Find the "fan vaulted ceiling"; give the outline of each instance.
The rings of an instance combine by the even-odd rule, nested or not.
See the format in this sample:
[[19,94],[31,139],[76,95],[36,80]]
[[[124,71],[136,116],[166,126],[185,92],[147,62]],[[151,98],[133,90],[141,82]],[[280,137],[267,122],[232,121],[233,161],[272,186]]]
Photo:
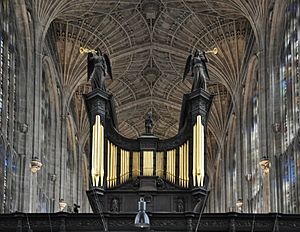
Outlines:
[[60,65],[61,83],[72,98],[73,109],[75,110],[78,133],[87,134],[88,124],[81,94],[88,91],[90,87],[86,79],[86,55],[79,54],[79,47],[93,48],[100,47],[103,52],[108,54],[112,63],[113,75],[113,81],[107,80],[106,84],[107,88],[114,96],[120,132],[127,137],[136,138],[144,132],[144,119],[147,112],[152,111],[155,123],[154,134],[161,138],[167,138],[173,136],[177,133],[179,116],[183,94],[190,92],[192,80],[190,76],[182,83],[182,75],[187,56],[197,48],[207,51],[215,47],[219,48],[219,53],[215,55],[209,54],[210,62],[208,66],[210,76],[209,87],[211,93],[215,94],[209,125],[210,132],[214,137],[214,142],[218,143],[218,136],[224,129],[228,108],[236,90],[241,84],[240,75],[245,57],[247,39],[252,31],[245,14],[246,9],[257,6],[260,1],[246,4],[248,8],[244,7],[243,0],[135,0],[77,0],[75,1],[59,1],[55,4],[51,3],[34,7],[39,7],[40,14],[44,14],[48,11],[56,12],[49,31],[53,35],[58,56],[57,61]]

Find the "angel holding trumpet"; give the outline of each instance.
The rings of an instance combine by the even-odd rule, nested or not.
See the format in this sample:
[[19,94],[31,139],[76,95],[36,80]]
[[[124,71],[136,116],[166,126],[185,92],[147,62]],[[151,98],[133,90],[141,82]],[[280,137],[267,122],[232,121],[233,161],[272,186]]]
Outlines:
[[101,89],[105,91],[105,86],[104,82],[106,78],[108,74],[112,80],[112,72],[110,60],[106,54],[102,54],[101,50],[98,48],[94,50],[84,49],[86,48],[80,48],[80,53],[88,53],[87,59],[88,75],[88,81],[91,80],[92,89]]
[[208,61],[205,54],[213,52],[211,53],[217,54],[217,50],[216,48],[211,51],[205,52],[201,52],[200,50],[196,50],[194,54],[195,55],[188,55],[183,76],[183,82],[190,71],[192,72],[193,82],[192,88],[191,92],[201,88],[205,90],[207,90],[207,81],[209,77],[206,64]]

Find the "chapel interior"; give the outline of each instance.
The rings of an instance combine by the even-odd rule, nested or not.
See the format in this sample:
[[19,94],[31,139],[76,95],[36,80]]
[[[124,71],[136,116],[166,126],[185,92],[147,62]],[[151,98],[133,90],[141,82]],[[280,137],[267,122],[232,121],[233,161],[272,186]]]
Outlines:
[[[0,0],[0,231],[98,231],[86,228],[82,230],[68,229],[69,222],[96,220],[101,231],[120,231],[131,223],[133,227],[135,215],[145,206],[150,220],[150,231],[196,231],[194,227],[221,227],[223,219],[228,228],[210,231],[289,231],[300,231],[300,69],[299,65],[300,37],[300,0]],[[96,90],[89,79],[87,57],[98,48],[110,59],[112,78],[106,76],[103,90]],[[194,55],[196,50],[204,52],[207,58],[207,88],[192,90],[196,75],[183,77],[189,55]],[[103,168],[93,175],[95,158],[94,137],[97,129],[103,136]],[[203,160],[195,164],[195,128],[197,122],[205,121],[203,128]],[[206,100],[204,116],[193,116],[194,104],[203,110],[194,99]],[[176,229],[176,220],[183,220],[186,229]],[[150,114],[152,123],[147,132],[147,120]],[[99,107],[100,116],[91,117]],[[259,229],[238,230],[243,227]],[[262,224],[255,227],[256,219]],[[98,104],[91,103],[94,96]],[[244,224],[234,221],[243,220]]]

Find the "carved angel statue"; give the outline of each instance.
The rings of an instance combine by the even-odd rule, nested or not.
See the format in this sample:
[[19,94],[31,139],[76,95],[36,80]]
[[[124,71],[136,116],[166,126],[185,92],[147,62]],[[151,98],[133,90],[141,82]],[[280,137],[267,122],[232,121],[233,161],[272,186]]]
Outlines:
[[200,88],[207,90],[207,86],[206,82],[209,77],[208,75],[206,63],[208,62],[208,60],[205,55],[205,52],[201,52],[197,49],[194,54],[194,56],[190,55],[187,58],[186,64],[183,77],[183,82],[190,71],[192,71],[193,83],[192,87],[192,91],[196,90]]
[[91,80],[92,88],[93,90],[99,88],[105,91],[105,88],[104,81],[107,74],[109,75],[112,80],[112,72],[110,60],[106,54],[102,54],[101,50],[98,47],[93,54],[93,52],[88,52],[87,60],[88,64],[88,81]]

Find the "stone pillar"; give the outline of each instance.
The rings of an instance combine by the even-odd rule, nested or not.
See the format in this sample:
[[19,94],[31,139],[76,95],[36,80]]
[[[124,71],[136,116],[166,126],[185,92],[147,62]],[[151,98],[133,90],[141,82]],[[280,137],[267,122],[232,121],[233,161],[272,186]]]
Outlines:
[[[58,162],[59,170],[59,198],[58,200],[62,199],[67,200],[65,199],[66,195],[65,193],[66,189],[65,186],[66,180],[67,168],[66,164],[67,158],[66,156],[68,155],[66,151],[67,149],[67,129],[66,131],[67,123],[67,116],[65,111],[63,110],[61,111],[63,112],[60,119],[60,126],[61,124],[60,133],[60,156],[58,157],[59,163]],[[58,202],[55,202],[56,206],[54,207],[58,207]]]

